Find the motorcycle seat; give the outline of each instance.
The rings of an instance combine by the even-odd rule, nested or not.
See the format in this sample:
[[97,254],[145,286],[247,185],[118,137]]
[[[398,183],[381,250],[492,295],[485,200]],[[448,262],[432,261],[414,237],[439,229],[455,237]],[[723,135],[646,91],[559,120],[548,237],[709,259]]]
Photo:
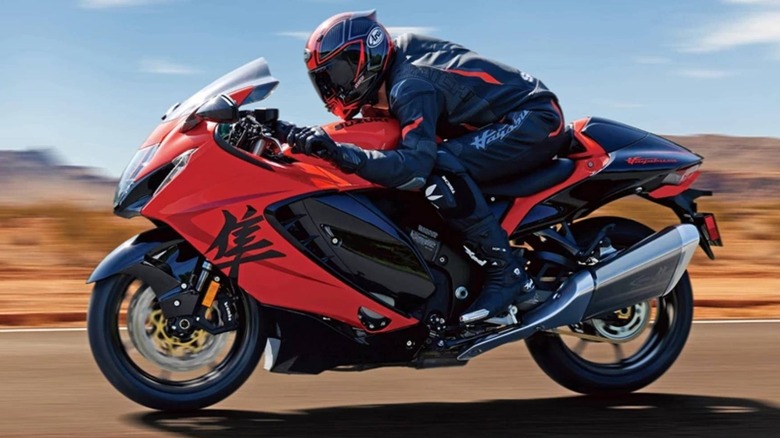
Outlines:
[[564,158],[557,158],[528,174],[512,178],[512,177],[480,184],[481,189],[485,195],[517,198],[522,197],[529,196],[561,183],[574,173],[575,165],[575,161]]

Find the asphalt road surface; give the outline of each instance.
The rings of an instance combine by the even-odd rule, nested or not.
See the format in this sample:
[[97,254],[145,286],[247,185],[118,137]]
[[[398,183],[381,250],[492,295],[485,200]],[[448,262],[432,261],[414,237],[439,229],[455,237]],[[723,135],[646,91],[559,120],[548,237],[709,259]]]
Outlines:
[[617,399],[601,399],[577,396],[557,386],[535,366],[522,343],[508,345],[475,360],[466,367],[428,370],[384,369],[358,373],[325,373],[319,376],[293,376],[270,374],[259,367],[251,379],[232,397],[213,408],[189,415],[171,415],[150,411],[125,399],[106,382],[91,358],[85,332],[0,332],[0,436],[166,436],[171,437],[300,436],[357,437],[550,436],[566,435],[587,436],[780,436],[780,324],[752,322],[733,324],[696,324],[681,358],[663,378],[640,393]]

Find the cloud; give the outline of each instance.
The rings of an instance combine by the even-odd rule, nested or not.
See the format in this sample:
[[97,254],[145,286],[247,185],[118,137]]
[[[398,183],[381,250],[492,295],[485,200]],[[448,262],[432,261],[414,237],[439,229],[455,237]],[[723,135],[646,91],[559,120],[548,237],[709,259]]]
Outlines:
[[142,60],[140,63],[139,71],[146,73],[172,75],[191,75],[200,73],[200,70],[192,67],[177,63],[172,62],[168,60],[160,58],[148,58]]
[[[437,29],[433,27],[421,26],[389,26],[387,29],[393,37],[397,36],[404,33],[412,33],[429,35],[435,32]],[[292,38],[304,41],[308,40],[311,33],[310,31],[285,31],[281,32],[277,32],[275,35]]]
[[170,0],[79,0],[79,7],[86,9],[97,9],[120,8],[165,3],[172,1]]
[[682,52],[711,53],[738,48],[743,46],[766,45],[773,47],[776,52],[780,50],[780,0],[724,0],[725,3],[746,6],[753,6],[750,11],[729,16],[728,20],[694,31],[695,36],[680,48]]
[[672,61],[668,58],[657,56],[638,56],[633,59],[637,64],[652,65],[668,64]]
[[735,73],[729,71],[713,69],[683,69],[676,72],[676,73],[681,76],[692,78],[701,79],[719,79],[728,77],[736,75]]
[[311,32],[303,31],[287,31],[283,32],[279,32],[275,35],[287,37],[305,41],[308,40],[309,36]]
[[729,23],[725,23],[710,31],[704,31],[700,37],[695,40],[691,46],[686,49],[692,52],[715,52],[748,45],[765,44],[780,46],[780,11],[751,14],[737,19]]

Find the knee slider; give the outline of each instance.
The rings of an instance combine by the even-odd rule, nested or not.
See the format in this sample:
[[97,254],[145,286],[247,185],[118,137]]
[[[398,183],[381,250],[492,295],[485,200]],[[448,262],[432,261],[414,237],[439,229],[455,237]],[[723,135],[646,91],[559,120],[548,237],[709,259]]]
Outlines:
[[426,198],[441,212],[443,216],[454,219],[461,218],[473,214],[475,207],[475,202],[467,184],[458,175],[446,174],[437,174],[430,177],[425,192]]

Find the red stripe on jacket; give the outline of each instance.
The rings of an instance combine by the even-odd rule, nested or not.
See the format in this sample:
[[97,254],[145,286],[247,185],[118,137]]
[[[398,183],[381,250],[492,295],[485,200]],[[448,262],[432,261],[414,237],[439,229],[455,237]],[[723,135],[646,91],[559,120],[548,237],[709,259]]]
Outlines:
[[487,83],[498,85],[503,84],[494,77],[488,73],[483,71],[470,71],[464,70],[448,69],[447,72],[449,72],[468,77],[475,77],[480,79]]
[[402,132],[402,139],[405,139],[406,135],[411,131],[418,127],[422,122],[423,121],[423,117],[421,116],[416,119],[409,124],[403,127]]

